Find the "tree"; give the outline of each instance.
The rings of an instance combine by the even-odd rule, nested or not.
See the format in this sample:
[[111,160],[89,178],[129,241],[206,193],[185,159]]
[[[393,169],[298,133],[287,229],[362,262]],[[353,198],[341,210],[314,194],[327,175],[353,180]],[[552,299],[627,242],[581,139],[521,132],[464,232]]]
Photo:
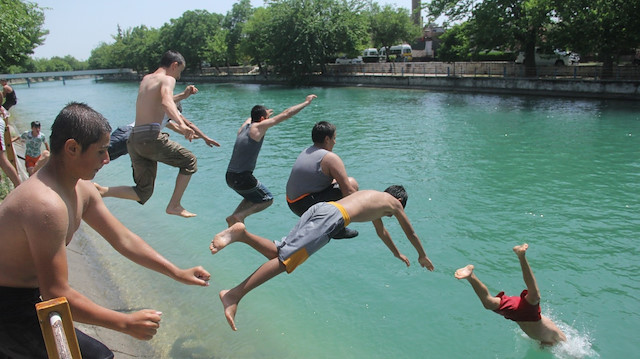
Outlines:
[[180,52],[184,57],[188,68],[196,69],[201,67],[202,62],[210,60],[203,57],[203,49],[211,39],[215,36],[217,32],[222,30],[222,22],[225,16],[218,14],[212,14],[205,10],[185,11],[179,19],[171,19],[169,24],[164,24],[160,30],[160,36],[164,48],[162,52],[171,49]]
[[440,36],[440,43],[438,53],[438,58],[442,61],[449,62],[467,60],[470,52],[470,48],[468,32],[468,27],[469,21],[461,24],[457,24]]
[[605,78],[613,76],[613,65],[620,54],[640,47],[640,2],[625,0],[569,0],[559,1],[554,1],[559,22],[550,35],[554,39],[568,48],[583,54],[596,54],[603,63],[603,77]]
[[239,47],[240,52],[251,59],[253,64],[257,64],[261,72],[265,71],[262,66],[270,61],[270,56],[275,53],[272,49],[271,43],[269,41],[269,33],[265,29],[266,24],[272,23],[272,11],[268,8],[259,7],[254,11],[252,15],[247,21],[243,28],[243,32]]
[[395,8],[390,5],[386,5],[381,9],[377,3],[373,3],[371,7],[370,18],[370,28],[371,36],[374,46],[379,47],[385,47],[387,56],[389,55],[389,48],[399,42],[403,42],[410,43],[420,36],[421,31],[419,27],[412,22],[409,10],[402,8]]
[[364,5],[363,1],[331,0],[272,0],[269,9],[270,23],[264,25],[268,36],[267,40],[270,46],[269,61],[281,75],[290,77],[292,81],[296,81],[305,76],[319,70],[324,71],[325,63],[339,52],[350,53],[365,46],[367,22],[362,12]]
[[223,21],[223,28],[226,30],[225,43],[227,51],[227,64],[238,64],[238,49],[241,39],[244,27],[247,21],[251,16],[253,12],[250,0],[241,0],[232,6],[232,10],[228,12]]
[[12,65],[21,65],[28,59],[28,55],[33,54],[33,50],[44,42],[44,37],[48,34],[48,30],[43,29],[44,19],[44,11],[36,4],[19,0],[0,0],[0,71],[5,72]]
[[470,45],[477,52],[498,47],[504,47],[524,50],[526,60],[525,64],[527,77],[535,75],[535,47],[541,45],[547,29],[551,27],[557,21],[553,16],[552,0],[485,0],[481,2],[470,0],[461,1],[451,0],[432,0],[427,6],[430,16],[446,15],[450,20],[457,21],[467,20],[469,24],[468,30]]

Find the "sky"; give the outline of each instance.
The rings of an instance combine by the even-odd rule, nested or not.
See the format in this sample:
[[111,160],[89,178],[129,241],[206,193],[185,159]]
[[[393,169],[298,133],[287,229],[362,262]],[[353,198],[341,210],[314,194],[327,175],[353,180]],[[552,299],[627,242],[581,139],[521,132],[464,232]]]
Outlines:
[[[47,58],[70,55],[81,61],[88,60],[92,50],[102,43],[114,43],[112,36],[116,34],[118,25],[124,30],[142,25],[153,28],[159,28],[173,18],[179,18],[186,10],[204,9],[211,13],[226,14],[237,0],[108,0],[104,1],[84,0],[29,0],[44,9],[45,19],[44,28],[50,31],[43,44],[34,49],[33,58]],[[412,0],[376,0],[380,5],[388,4],[410,9]],[[252,6],[257,7],[265,5],[263,0],[251,0]]]

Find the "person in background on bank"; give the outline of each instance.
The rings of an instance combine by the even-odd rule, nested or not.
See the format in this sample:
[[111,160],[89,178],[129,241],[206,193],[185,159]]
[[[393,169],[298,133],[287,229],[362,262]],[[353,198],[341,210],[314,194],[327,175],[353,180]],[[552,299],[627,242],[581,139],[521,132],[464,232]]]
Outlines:
[[[358,182],[352,177],[348,177],[344,163],[338,155],[332,152],[336,142],[336,126],[326,121],[322,121],[315,124],[312,130],[312,136],[313,145],[302,151],[295,161],[286,186],[286,199],[289,207],[294,214],[300,216],[316,203],[321,202],[336,201],[353,193],[358,190]],[[332,238],[336,239],[351,238],[358,236],[357,231],[346,227]]]
[[540,302],[541,297],[537,282],[526,258],[526,252],[528,248],[528,243],[512,247],[519,260],[524,281],[527,288],[517,297],[510,297],[501,292],[495,296],[491,295],[486,285],[477,278],[474,272],[474,266],[470,264],[457,270],[454,276],[458,279],[465,279],[469,282],[485,308],[503,316],[507,319],[515,321],[526,334],[533,339],[539,341],[544,345],[553,345],[562,341],[566,341],[566,335],[548,318],[541,315]]
[[12,87],[8,85],[8,83],[6,79],[0,79],[0,84],[2,87],[2,94],[4,98],[4,100],[0,101],[2,105],[7,111],[12,107],[17,104],[17,97],[15,92]]
[[251,117],[244,121],[238,131],[232,155],[226,174],[226,181],[229,187],[241,195],[243,199],[235,210],[226,220],[229,227],[238,222],[244,223],[245,218],[252,214],[262,211],[271,205],[273,201],[273,197],[268,188],[254,177],[253,173],[267,130],[272,127],[294,116],[312,102],[318,96],[311,94],[306,97],[304,102],[291,107],[272,118],[273,110],[261,105],[254,106],[251,111]]
[[[64,297],[68,300],[74,320],[83,323],[100,326],[125,333],[137,339],[149,340],[157,333],[162,313],[151,309],[138,310],[131,313],[118,312],[99,305],[69,286],[66,246],[72,240],[82,221],[89,225],[117,251],[131,261],[185,284],[207,287],[210,274],[200,266],[183,270],[162,256],[114,217],[107,208],[91,180],[102,167],[109,162],[107,150],[111,128],[104,117],[84,103],[69,103],[57,116],[51,128],[51,156],[45,166],[7,196],[0,206],[0,308],[0,358],[46,358],[46,351],[34,305],[42,300]],[[100,342],[76,330],[83,358],[112,358],[114,354]]]
[[[26,142],[25,159],[25,166],[30,177],[47,162],[50,154],[50,150],[45,135],[40,132],[41,128],[41,125],[39,121],[33,121],[31,124],[31,131],[26,131],[19,137]],[[42,147],[43,143],[45,147],[45,151],[42,151]]]
[[127,145],[128,151],[131,158],[135,186],[128,186],[106,187],[94,184],[103,197],[113,197],[134,200],[143,205],[153,194],[157,170],[157,163],[161,162],[179,169],[173,194],[166,209],[167,214],[176,215],[184,217],[193,217],[197,214],[188,211],[182,206],[181,201],[192,175],[197,171],[197,160],[195,155],[178,143],[170,140],[168,134],[160,131],[167,123],[163,119],[172,119],[175,123],[176,128],[190,141],[195,137],[195,131],[184,121],[175,104],[173,92],[175,85],[186,65],[184,58],[181,54],[175,51],[169,50],[162,57],[160,65],[156,71],[145,76],[141,82],[136,103],[136,115],[135,126],[132,130]]
[[309,257],[329,242],[332,237],[351,222],[359,222],[372,221],[378,235],[395,257],[409,266],[410,262],[406,256],[400,253],[380,218],[387,216],[395,216],[406,236],[418,253],[418,263],[432,272],[435,268],[427,255],[404,210],[408,196],[403,186],[393,185],[382,192],[370,190],[358,191],[335,202],[319,202],[306,211],[297,224],[282,241],[273,242],[265,238],[249,233],[243,223],[237,223],[216,235],[210,245],[211,254],[215,254],[231,243],[236,242],[244,242],[265,256],[268,260],[244,281],[232,289],[220,291],[219,295],[223,305],[225,316],[232,330],[236,331],[235,318],[238,304],[242,298],[252,290],[285,271],[289,274]]
[[[13,184],[14,187],[17,187],[21,182],[20,178],[15,167],[11,163],[7,157],[6,152],[5,135],[5,131],[9,131],[8,122],[8,118],[10,115],[8,111],[6,111],[4,107],[0,106],[0,167],[10,180]],[[0,103],[2,100],[2,96],[0,93]],[[8,145],[12,145],[9,142]]]

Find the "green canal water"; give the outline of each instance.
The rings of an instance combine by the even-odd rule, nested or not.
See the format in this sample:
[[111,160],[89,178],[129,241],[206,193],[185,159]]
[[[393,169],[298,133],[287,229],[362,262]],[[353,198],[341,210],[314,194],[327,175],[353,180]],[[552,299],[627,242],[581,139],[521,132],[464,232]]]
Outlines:
[[[613,101],[446,93],[412,90],[355,88],[299,88],[228,84],[198,84],[200,92],[183,102],[184,114],[223,146],[209,149],[201,140],[189,143],[175,133],[170,137],[184,144],[197,155],[199,169],[190,182],[182,204],[199,216],[188,220],[164,214],[178,171],[160,164],[155,193],[147,204],[108,198],[106,204],[119,219],[170,260],[183,267],[202,265],[213,275],[209,288],[187,287],[122,259],[112,248],[104,247],[96,261],[105,264],[131,308],[153,308],[164,312],[161,329],[151,343],[167,358],[621,358],[636,356],[640,321],[639,249],[640,229],[640,103]],[[241,200],[226,184],[224,177],[238,127],[256,103],[280,111],[301,101],[312,92],[319,98],[295,117],[269,130],[254,173],[276,196],[273,206],[246,219],[248,230],[274,240],[284,237],[297,221],[285,203],[285,185],[291,167],[299,152],[311,143],[310,132],[315,121],[327,120],[338,126],[336,152],[363,189],[383,189],[392,184],[403,184],[410,195],[406,211],[436,268],[433,273],[419,267],[416,253],[392,218],[383,220],[399,248],[413,263],[409,268],[391,255],[368,222],[350,225],[361,233],[356,239],[331,242],[290,275],[283,274],[250,293],[240,304],[236,319],[238,333],[229,330],[217,292],[236,285],[264,262],[264,258],[243,244],[232,245],[213,257],[207,248],[213,236],[226,227],[225,220]],[[14,86],[20,102],[11,112],[20,130],[27,130],[29,121],[40,120],[45,135],[59,110],[69,101],[84,101],[109,118],[113,128],[134,121],[137,83],[96,83],[88,79]],[[453,271],[471,262],[491,291],[516,295],[525,287],[512,246],[529,242],[528,257],[542,292],[542,310],[568,334],[569,342],[551,349],[542,349],[520,331],[516,324],[482,308],[469,284],[454,279]],[[104,185],[133,185],[129,158],[124,156],[103,167],[94,181]]]

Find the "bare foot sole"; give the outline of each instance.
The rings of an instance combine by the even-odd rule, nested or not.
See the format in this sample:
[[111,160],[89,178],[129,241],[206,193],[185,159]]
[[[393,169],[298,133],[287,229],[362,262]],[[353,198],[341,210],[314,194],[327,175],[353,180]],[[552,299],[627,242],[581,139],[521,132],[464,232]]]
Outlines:
[[100,185],[96,183],[93,183],[96,188],[102,197],[104,197],[104,196],[108,190],[108,187],[105,187]]
[[225,297],[229,290],[223,290],[219,292],[219,296],[224,308],[225,317],[229,324],[232,330],[237,331],[234,321],[237,309],[237,302],[230,301]]
[[188,211],[182,207],[177,207],[171,208],[167,207],[166,212],[167,214],[180,216],[185,218],[189,218],[197,216],[197,214],[193,213],[192,213]]
[[456,279],[464,279],[470,277],[473,272],[474,266],[470,264],[457,270],[456,271],[454,275]]
[[529,244],[525,243],[524,244],[513,247],[513,251],[518,255],[523,255],[525,254],[527,249],[528,249],[528,245]]
[[245,230],[245,225],[241,222],[235,224],[223,231],[217,234],[212,241],[209,248],[210,248],[212,255],[218,252],[226,246],[236,241]]

